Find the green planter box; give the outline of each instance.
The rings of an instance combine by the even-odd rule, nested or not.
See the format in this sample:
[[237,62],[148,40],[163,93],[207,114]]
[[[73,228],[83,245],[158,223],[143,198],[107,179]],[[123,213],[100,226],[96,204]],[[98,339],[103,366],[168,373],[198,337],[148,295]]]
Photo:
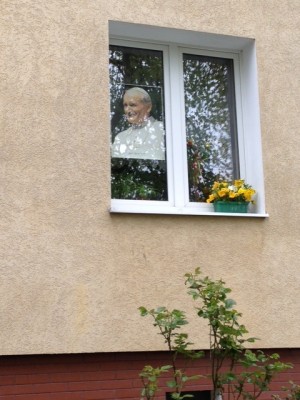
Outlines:
[[247,213],[249,203],[247,202],[234,202],[222,201],[218,201],[213,203],[215,212],[232,213]]

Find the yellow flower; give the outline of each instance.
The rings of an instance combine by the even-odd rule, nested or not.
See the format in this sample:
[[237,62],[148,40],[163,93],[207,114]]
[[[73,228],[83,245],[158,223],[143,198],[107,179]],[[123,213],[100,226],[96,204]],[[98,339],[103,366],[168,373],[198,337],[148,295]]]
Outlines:
[[238,179],[240,180],[235,180],[234,182],[234,186],[236,186],[238,188],[242,187],[244,184],[244,180],[242,179]]
[[214,194],[210,194],[208,199],[207,200],[208,203],[210,203],[214,201],[215,199],[215,198]]
[[251,189],[247,189],[244,194],[245,199],[248,203],[249,202],[252,200],[252,196],[255,194],[255,190]]
[[236,197],[237,197],[238,194],[236,192],[230,191],[229,194],[229,198],[234,199]]
[[237,194],[240,195],[245,195],[245,194],[247,190],[248,189],[240,188],[239,187]]
[[212,187],[212,189],[213,191],[219,189],[220,183],[215,181]]
[[218,196],[222,198],[223,197],[227,197],[225,196],[229,193],[229,189],[227,188],[222,188],[217,192]]

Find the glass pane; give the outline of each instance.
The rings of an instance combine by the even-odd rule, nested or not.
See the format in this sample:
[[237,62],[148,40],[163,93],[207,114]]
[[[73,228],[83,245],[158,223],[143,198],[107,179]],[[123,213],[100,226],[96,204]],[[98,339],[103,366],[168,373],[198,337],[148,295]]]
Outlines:
[[[211,397],[212,393],[210,390],[204,390],[200,391],[188,391],[190,392],[185,391],[181,392],[182,397],[183,396],[187,396],[185,397],[188,398],[188,394],[192,400],[211,400],[212,396]],[[166,400],[171,400],[173,399],[172,394],[172,392],[167,392],[166,395]]]
[[164,122],[163,57],[163,53],[159,51],[118,46],[110,46],[110,61],[109,65],[110,79],[111,111],[111,132],[112,144],[111,157],[111,176],[112,198],[117,199],[152,200],[167,200],[167,178]]
[[231,180],[239,177],[238,153],[236,127],[236,121],[233,68],[233,61],[229,59],[184,54],[183,58],[186,132],[189,181],[189,197],[191,202],[201,202],[206,201],[210,188],[215,180]]

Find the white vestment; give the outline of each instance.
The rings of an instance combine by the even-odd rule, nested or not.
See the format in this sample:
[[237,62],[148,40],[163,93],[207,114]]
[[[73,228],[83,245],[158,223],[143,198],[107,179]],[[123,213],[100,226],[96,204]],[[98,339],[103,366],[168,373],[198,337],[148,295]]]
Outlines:
[[163,123],[154,119],[152,116],[142,125],[136,126],[132,126],[128,129],[119,133],[116,137],[112,146],[112,157],[121,158],[149,159],[158,160],[165,160],[165,143]]

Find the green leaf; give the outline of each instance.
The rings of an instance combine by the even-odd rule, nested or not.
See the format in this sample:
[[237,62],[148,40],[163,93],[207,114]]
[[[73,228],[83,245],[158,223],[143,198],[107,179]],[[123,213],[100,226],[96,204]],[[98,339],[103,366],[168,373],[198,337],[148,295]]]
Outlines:
[[140,312],[141,316],[146,316],[148,313],[147,309],[144,307],[142,306],[138,308]]
[[236,306],[236,302],[232,299],[226,299],[225,302],[225,306],[227,309],[231,309],[235,304]]
[[172,365],[167,365],[163,366],[160,368],[163,372],[167,372],[168,370],[172,368]]
[[167,382],[167,386],[170,388],[175,388],[176,386],[176,382],[173,380]]

